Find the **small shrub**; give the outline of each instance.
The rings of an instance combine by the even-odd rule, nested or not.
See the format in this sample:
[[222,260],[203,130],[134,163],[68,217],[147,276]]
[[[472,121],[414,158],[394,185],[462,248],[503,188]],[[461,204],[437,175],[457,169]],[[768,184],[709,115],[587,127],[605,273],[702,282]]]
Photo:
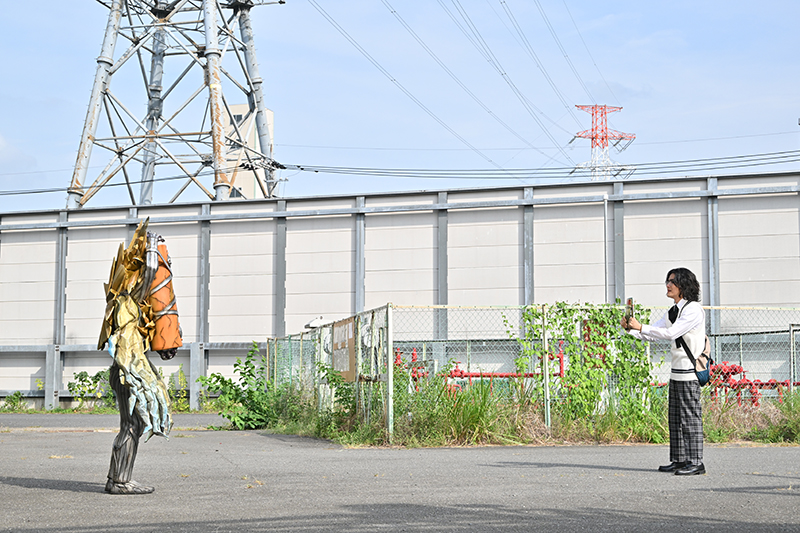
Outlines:
[[81,371],[74,375],[75,381],[68,382],[68,389],[74,398],[78,398],[79,402],[78,409],[83,408],[87,400],[94,397],[95,391],[95,387],[89,375],[86,371]]
[[27,401],[20,390],[15,392],[5,397],[4,404],[0,407],[0,411],[13,412],[28,411],[28,406]]
[[238,359],[234,365],[234,372],[238,377],[237,381],[215,373],[207,377],[201,377],[197,380],[210,392],[220,394],[214,403],[220,415],[229,420],[232,428],[237,430],[275,428],[290,426],[297,428],[312,409],[311,399],[300,389],[292,385],[277,387],[267,379],[266,370],[266,357],[260,354],[255,341],[245,360]]
[[92,378],[92,380],[96,387],[96,395],[103,408],[116,408],[116,399],[114,391],[111,386],[110,381],[110,368],[107,368],[96,373]]
[[79,402],[77,409],[83,409],[87,407],[99,407],[112,408],[116,406],[115,395],[110,385],[109,376],[110,369],[106,369],[96,373],[94,376],[90,376],[86,371],[81,371],[74,375],[75,381],[68,382],[68,389],[74,398],[78,398]]
[[183,364],[178,366],[178,370],[170,375],[168,387],[171,403],[172,410],[176,412],[190,412],[190,394],[188,380],[183,370]]

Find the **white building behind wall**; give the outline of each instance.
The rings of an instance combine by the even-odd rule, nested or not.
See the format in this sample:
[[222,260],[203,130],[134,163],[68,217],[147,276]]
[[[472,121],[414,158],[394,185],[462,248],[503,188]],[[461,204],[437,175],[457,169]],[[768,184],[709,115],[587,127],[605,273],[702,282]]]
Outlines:
[[[173,263],[174,282],[185,342],[219,346],[205,355],[204,367],[193,372],[230,372],[234,357],[224,343],[247,343],[301,331],[308,320],[321,315],[330,321],[391,302],[400,305],[520,305],[560,301],[600,303],[631,296],[644,305],[665,305],[663,279],[669,267],[686,266],[698,274],[704,305],[797,307],[800,300],[800,175],[789,173],[771,175],[642,180],[620,182],[265,200],[0,214],[0,390],[36,390],[35,381],[46,374],[44,348],[90,349],[96,342],[105,304],[103,286],[119,244],[129,239],[138,221],[150,216],[151,229],[165,237]],[[61,380],[51,386],[62,391],[75,369],[106,368],[109,356],[78,352],[63,361]],[[173,365],[190,365],[188,353],[180,352]]]

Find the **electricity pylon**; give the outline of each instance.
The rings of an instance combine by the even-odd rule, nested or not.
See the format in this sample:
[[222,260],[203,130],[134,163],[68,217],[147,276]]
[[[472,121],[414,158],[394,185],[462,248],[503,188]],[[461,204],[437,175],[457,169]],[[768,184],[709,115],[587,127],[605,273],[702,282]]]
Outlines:
[[[621,152],[633,142],[635,135],[621,132],[608,128],[607,121],[607,114],[613,112],[620,111],[622,107],[599,105],[576,105],[576,107],[592,114],[592,130],[585,130],[576,134],[571,143],[577,137],[591,139],[592,157],[590,161],[578,165],[574,171],[580,169],[587,169],[591,171],[591,179],[597,181],[604,181],[621,175],[623,179],[635,171],[635,167],[631,166],[620,165],[610,159],[609,154],[609,147],[610,141],[616,141],[612,144]],[[619,148],[623,141],[628,141]]]
[[[110,11],[67,201],[67,208],[81,208],[105,186],[125,184],[132,205],[152,204],[154,185],[172,195],[171,204],[192,184],[213,200],[227,200],[234,189],[237,174],[254,173],[262,197],[274,197],[276,186],[273,170],[283,167],[272,158],[272,138],[255,51],[250,12],[255,5],[283,4],[284,0],[270,2],[255,0],[97,0]],[[106,149],[109,156],[91,184],[85,185],[94,147]],[[233,115],[224,88],[247,100],[247,113]],[[117,41],[127,42],[128,47],[114,59]],[[247,143],[254,126],[257,132],[258,148]],[[203,179],[213,175],[213,193],[203,185]],[[138,200],[133,190],[136,183],[140,184]],[[136,112],[145,105],[144,114]],[[112,91],[112,78],[117,80]],[[242,131],[247,124],[251,131]]]

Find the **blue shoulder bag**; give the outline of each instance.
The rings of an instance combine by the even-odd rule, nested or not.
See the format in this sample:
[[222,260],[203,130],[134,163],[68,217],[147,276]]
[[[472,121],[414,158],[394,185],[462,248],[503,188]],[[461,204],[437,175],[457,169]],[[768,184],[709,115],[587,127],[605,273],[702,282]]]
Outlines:
[[699,382],[700,386],[705,386],[710,380],[710,369],[715,363],[711,356],[711,348],[708,336],[706,334],[704,348],[701,354],[696,359],[682,336],[675,340],[678,347],[682,347],[692,363],[695,369],[695,373]]

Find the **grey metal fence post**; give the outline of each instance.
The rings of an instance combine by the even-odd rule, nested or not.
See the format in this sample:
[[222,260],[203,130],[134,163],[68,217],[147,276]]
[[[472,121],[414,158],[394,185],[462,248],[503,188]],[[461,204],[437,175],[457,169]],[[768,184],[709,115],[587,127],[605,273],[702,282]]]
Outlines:
[[393,427],[394,423],[393,406],[394,395],[393,384],[394,379],[393,372],[394,363],[393,358],[393,321],[392,304],[388,304],[386,313],[387,337],[386,345],[387,347],[386,359],[387,367],[387,391],[386,420],[389,443],[392,443],[393,437]]
[[542,304],[542,341],[543,349],[542,366],[544,393],[545,424],[547,428],[551,428],[551,414],[550,409],[551,403],[549,381],[550,377],[549,372],[549,350],[546,326],[547,328],[547,306]]
[[[57,231],[56,252],[55,262],[56,264],[54,306],[54,328],[53,341],[55,345],[65,344],[66,340],[66,324],[67,286],[68,282],[67,269],[68,237],[68,227],[59,227]],[[68,218],[65,210],[59,213],[59,222],[66,222]]]
[[798,324],[790,324],[790,359],[790,375],[789,390],[791,394],[794,390],[794,385],[796,373],[796,361],[795,334]]
[[56,344],[47,345],[45,368],[45,391],[44,406],[46,410],[51,410],[59,406],[59,389],[61,384],[60,351],[60,346]]
[[[210,325],[209,321],[210,301],[210,283],[211,277],[210,272],[211,266],[210,259],[211,237],[211,224],[210,220],[202,220],[200,223],[200,236],[198,244],[199,248],[198,253],[198,274],[197,278],[198,304],[197,329],[197,336],[198,342],[204,343],[208,343],[210,339]],[[210,205],[206,203],[201,205],[201,214],[206,215],[210,215]]]
[[740,332],[740,334],[738,334],[739,342],[739,366],[744,366],[743,355],[743,336]]
[[265,344],[266,344],[266,353],[265,358],[266,364],[265,373],[267,381],[271,381],[271,375],[270,370],[271,366],[270,359],[270,343],[268,338]]
[[[534,266],[534,209],[533,205],[525,205],[523,208],[523,238],[522,247],[523,256],[522,260],[523,266],[523,304],[526,306],[534,304],[534,278],[533,274]],[[525,187],[523,193],[525,200],[533,200],[533,187]]]
[[[316,358],[315,364],[322,362],[323,341],[324,337],[324,327],[320,327],[316,329],[317,335],[317,347],[315,356]],[[317,406],[318,412],[322,411],[323,404],[322,389],[323,384],[319,374],[319,369],[315,373],[315,380],[317,400]]]
[[200,342],[194,342],[189,344],[190,352],[189,377],[190,399],[190,409],[195,410],[200,410],[200,401],[201,385],[198,381],[198,377],[205,375],[204,352],[204,343]]
[[622,199],[623,191],[623,183],[619,182],[613,184],[613,194],[620,199],[614,201],[613,206],[614,220],[613,224],[614,236],[614,300],[625,301],[625,246],[624,221],[625,205]]
[[355,331],[356,353],[355,385],[356,395],[355,415],[357,420],[359,420],[359,415],[361,403],[361,393],[362,395],[360,375],[362,363],[361,336],[361,319],[360,315],[356,314],[355,319]]

